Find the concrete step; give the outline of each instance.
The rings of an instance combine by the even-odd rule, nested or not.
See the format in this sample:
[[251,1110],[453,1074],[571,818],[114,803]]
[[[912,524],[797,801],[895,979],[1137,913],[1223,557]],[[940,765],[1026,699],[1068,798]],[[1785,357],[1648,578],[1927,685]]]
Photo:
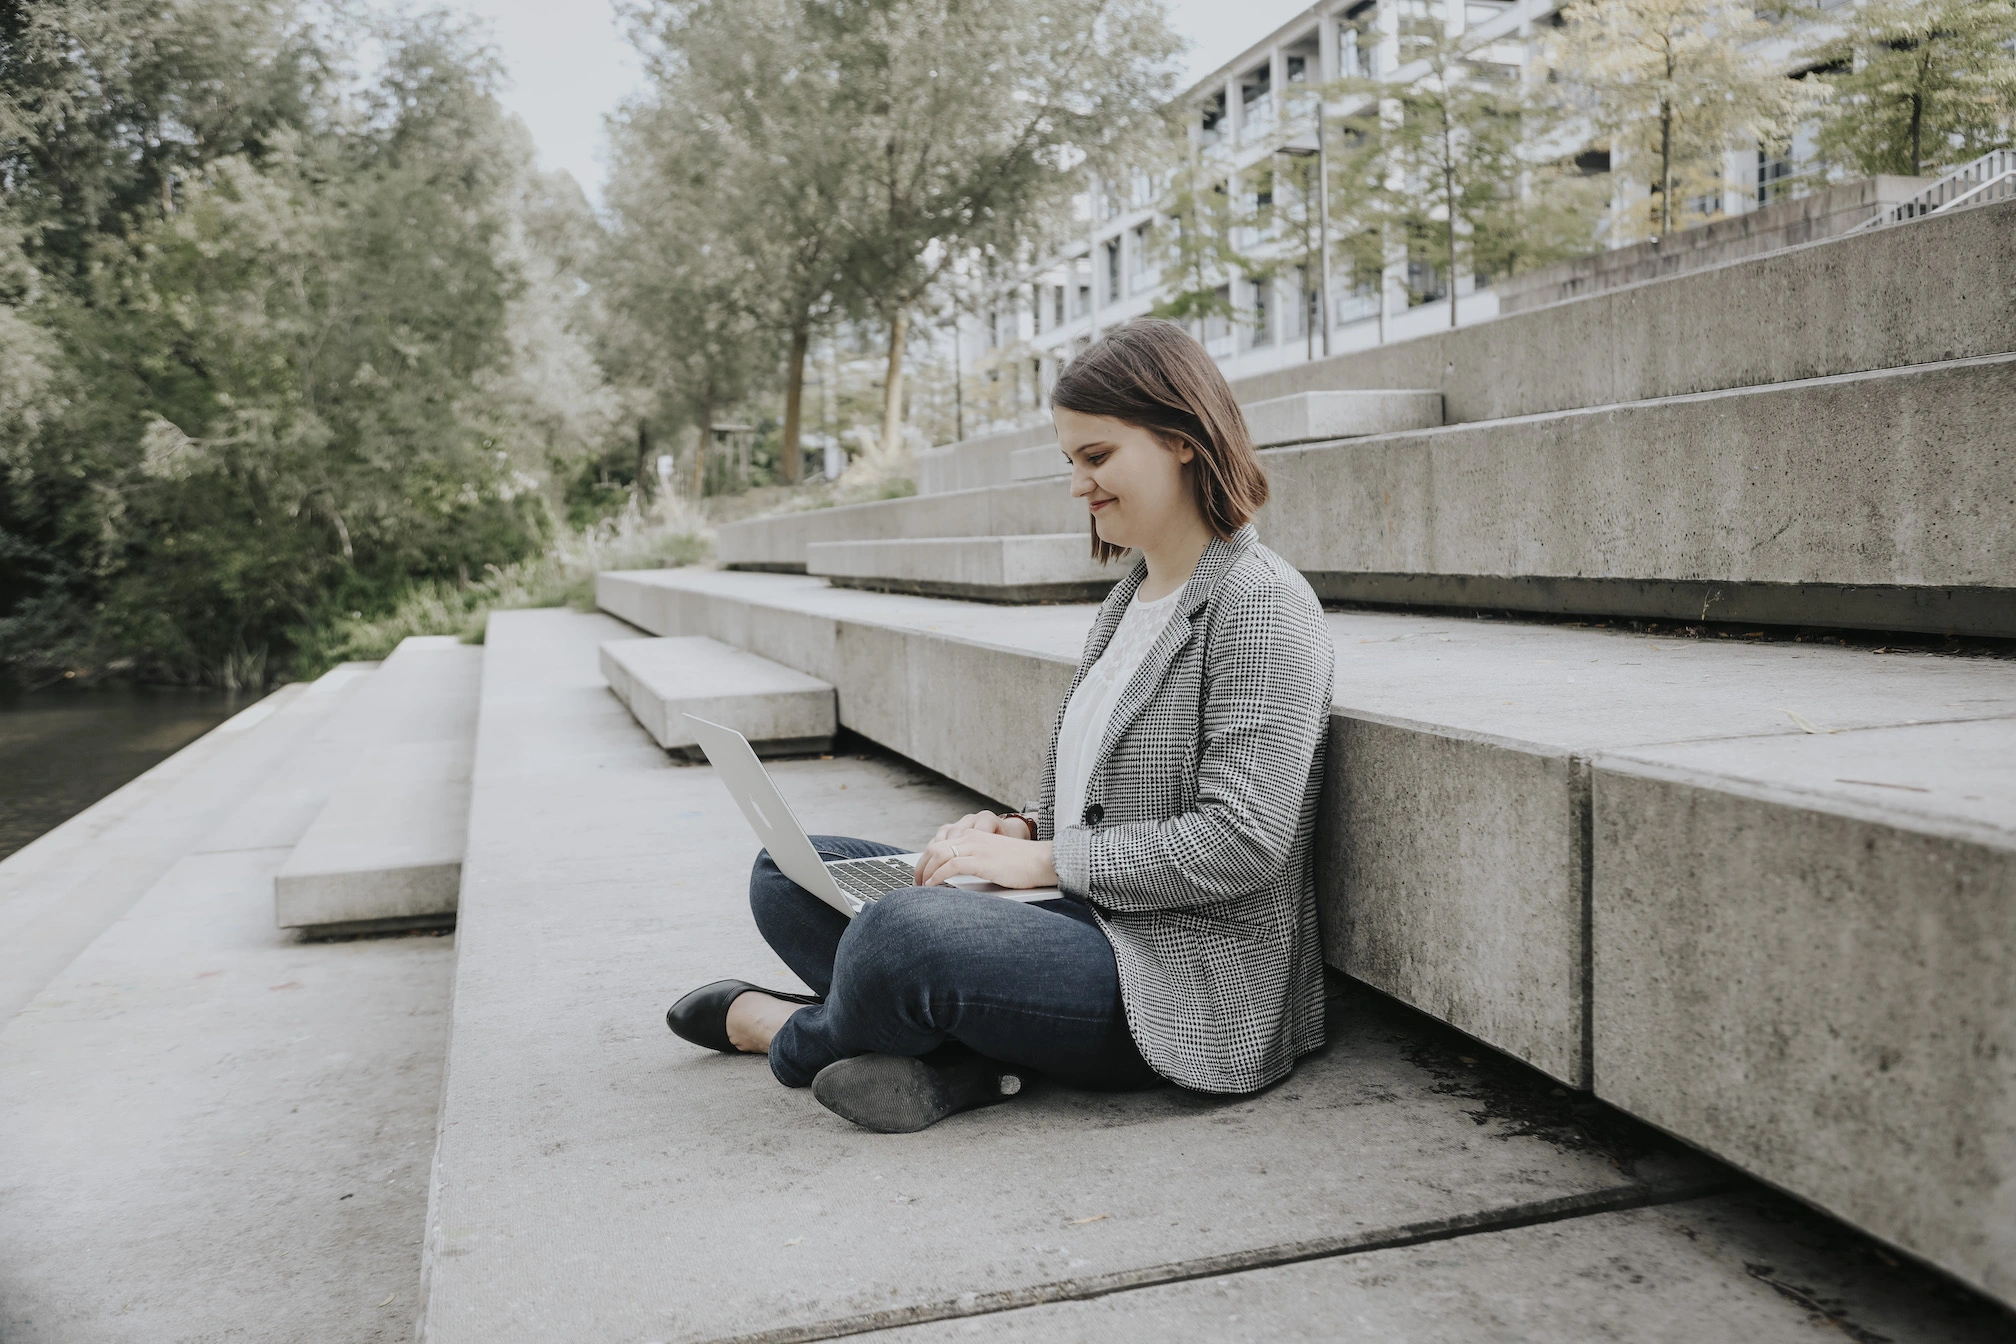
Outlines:
[[1039,480],[790,513],[725,524],[717,529],[716,553],[719,563],[732,568],[804,573],[808,545],[829,542],[970,536],[1011,536],[1061,533],[1086,525],[1085,510],[1057,480]]
[[1419,388],[1443,392],[1445,421],[1452,425],[2016,352],[2016,305],[1981,301],[1981,295],[2016,293],[2016,202],[1930,217],[1910,225],[1833,239],[1636,285],[1242,379],[1233,388],[1242,404],[1312,390]]
[[2005,410],[2016,397],[2016,355],[2002,355],[1274,451],[1264,458],[1275,494],[1259,520],[1262,537],[1302,571],[1325,600],[2016,636],[2016,427]]
[[1009,462],[1018,450],[1054,445],[1055,433],[1046,416],[1040,425],[982,435],[916,453],[916,482],[919,495],[932,495],[1007,483],[1014,478],[1009,473]]
[[[143,887],[0,1026],[0,1143],[9,1171],[0,1209],[0,1259],[6,1282],[0,1329],[8,1340],[151,1344],[166,1340],[277,1339],[359,1344],[411,1336],[430,1149],[446,1035],[452,940],[436,936],[309,943],[272,925],[272,878],[306,823],[300,800],[330,791],[330,757],[319,737],[349,694],[369,686],[368,664],[275,693],[216,750],[199,743],[165,762],[172,786],[34,880],[75,903],[134,880]],[[153,871],[134,827],[175,835],[176,854]],[[10,960],[34,934],[30,928],[0,938]]]
[[1001,537],[960,537],[813,543],[807,547],[807,573],[828,578],[834,585],[1008,603],[1097,600],[1126,572],[1127,562],[1103,565],[1091,558],[1088,530],[1067,533]]
[[[289,791],[269,783],[279,761],[317,753],[317,732],[373,672],[374,663],[340,665],[315,682],[282,687],[74,817],[0,861],[0,1019],[19,1010],[212,831],[250,799],[266,812],[283,809]],[[263,843],[265,835],[247,835],[252,844]]]
[[1746,1193],[1544,1223],[1536,1226],[1306,1257],[1291,1264],[1234,1269],[1115,1292],[1103,1284],[1076,1285],[1046,1302],[1010,1308],[953,1305],[935,1322],[857,1335],[864,1344],[935,1344],[939,1341],[1091,1341],[1132,1344],[1201,1339],[1233,1344],[1332,1339],[1468,1342],[1510,1340],[1685,1344],[1714,1340],[1799,1344],[1826,1330],[1861,1340],[1992,1340],[2006,1337],[2010,1321],[1992,1308],[1942,1293],[1928,1275],[1902,1270],[1778,1199]]
[[335,730],[355,757],[274,878],[276,925],[330,935],[445,926],[454,921],[467,816],[469,779],[482,652],[451,637],[415,637],[404,640],[344,712]]
[[832,685],[708,637],[614,640],[601,647],[598,667],[611,690],[661,747],[705,759],[682,716],[689,713],[739,731],[761,755],[828,751],[836,728]]
[[[2016,636],[2016,429],[2003,410],[2016,395],[2016,354],[1972,359],[1270,450],[1263,455],[1274,496],[1257,521],[1263,539],[1304,572],[1323,599],[1357,603]],[[1074,531],[1086,522],[1060,479],[759,520],[722,529],[724,563],[758,553],[802,565],[807,543]],[[850,578],[896,554],[863,549],[849,554]]]
[[[1361,990],[1338,1002],[1331,1046],[1305,1060],[1288,1083],[1251,1098],[1207,1098],[1168,1088],[1134,1095],[1084,1094],[1036,1081],[1012,1104],[971,1112],[892,1144],[825,1113],[806,1092],[780,1090],[758,1058],[718,1056],[672,1039],[661,1022],[665,1005],[685,989],[728,974],[786,987],[794,982],[753,930],[745,899],[754,840],[711,768],[675,766],[602,685],[597,657],[620,623],[566,611],[503,612],[491,617],[449,1051],[428,1227],[423,1336],[430,1344],[595,1339],[823,1338],[964,1302],[1041,1299],[1062,1284],[1283,1255],[1285,1248],[1502,1225],[1672,1199],[1718,1179],[1651,1135],[1593,1142],[1576,1127],[1571,1100],[1503,1061],[1463,1062],[1467,1043]],[[892,757],[779,760],[770,772],[809,828],[914,844],[982,799]],[[888,604],[925,600],[846,593]]]
[[[1255,447],[1265,448],[1434,427],[1442,424],[1442,393],[1431,391],[1366,390],[1305,392],[1248,404],[1241,407]],[[1042,445],[1017,447],[1008,452],[1007,479],[1021,481],[1069,475],[1069,467],[1051,436]]]
[[[1332,761],[1323,814],[1319,882],[1331,964],[1564,1081],[1614,1097],[1596,1046],[1608,1006],[1636,993],[1629,964],[1604,960],[1590,930],[1604,865],[1619,857],[1598,845],[1591,774],[1615,758],[1685,746],[1707,755],[1798,750],[1808,740],[1898,742],[1887,771],[1840,769],[1854,807],[1802,793],[1791,774],[1766,775],[1807,800],[1805,814],[1760,805],[1755,779],[1732,770],[1712,790],[1748,829],[1726,893],[1677,863],[1654,894],[1663,900],[1752,906],[1772,872],[1742,856],[1795,845],[1802,815],[1840,815],[1842,853],[1860,854],[1893,833],[1926,841],[1964,827],[1967,860],[1883,869],[1883,899],[1900,912],[1951,908],[1964,897],[2006,921],[2016,848],[2016,797],[2007,789],[1924,783],[1945,773],[1940,747],[1900,730],[1963,722],[1986,750],[2016,751],[2016,674],[2007,660],[1883,654],[1812,644],[1652,638],[1602,630],[1341,611],[1328,616],[1338,654]],[[1768,1085],[1789,1120],[1759,1128],[1750,1147],[1730,1143],[1698,1117],[1747,1114],[1761,1081],[1692,1070],[1659,1073],[1660,1086],[1691,1090],[1696,1108],[1668,1127],[1756,1171],[1760,1149],[1841,1157],[1771,1169],[1786,1188],[1994,1292],[1988,1265],[2016,1262],[2010,1224],[1984,1241],[1970,1229],[1993,1224],[1998,1174],[1960,1176],[1950,1153],[1980,1153],[1983,1134],[2007,1134],[2016,1106],[2008,1079],[1984,1084],[1978,1070],[1943,1073],[1945,1045],[1936,1031],[1907,1039],[1877,1023],[1918,1024],[1942,976],[1986,1006],[2006,1001],[2016,945],[1933,922],[1920,932],[1939,951],[1899,965],[1888,944],[1826,943],[1866,997],[1863,1012],[1836,1024],[1795,959],[1760,968],[1756,1001],[1770,1006],[1745,1024],[1760,1044],[1838,1027],[1874,1033],[1818,1054],[1776,1058]],[[712,633],[834,683],[842,723],[1003,803],[1025,803],[1038,787],[1043,750],[1093,613],[1087,605],[1015,608],[826,588],[815,578],[683,570],[600,575],[598,603],[654,634]],[[2016,1057],[2016,1015],[1985,1010],[1976,1040],[1989,1057]],[[1853,1097],[1893,1093],[1912,1120],[1877,1129],[1851,1117]],[[1913,1212],[1926,1199],[1947,1200],[1946,1235],[1927,1231]],[[1698,1024],[1676,1020],[1645,1029],[1690,1041]],[[1692,982],[1675,965],[1659,962],[1675,995]],[[1900,1092],[1886,1077],[1945,1080]],[[1629,1110],[1643,1088],[1619,1088],[1613,1099]],[[1830,867],[1817,863],[1808,877],[1824,892]],[[1885,1193],[1848,1200],[1847,1185]],[[1785,937],[1817,925],[1784,924]]]

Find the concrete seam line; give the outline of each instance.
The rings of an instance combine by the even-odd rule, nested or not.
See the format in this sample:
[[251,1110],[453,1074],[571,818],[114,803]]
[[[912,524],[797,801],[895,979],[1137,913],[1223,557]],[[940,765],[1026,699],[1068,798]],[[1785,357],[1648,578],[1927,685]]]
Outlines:
[[1005,1312],[1064,1302],[1092,1300],[1108,1295],[1251,1271],[1545,1224],[1593,1214],[1619,1212],[1704,1197],[1740,1187],[1739,1179],[1718,1177],[1627,1186],[1419,1222],[1385,1230],[1306,1240],[1082,1278],[1065,1280],[871,1312],[853,1316],[713,1339],[709,1344],[804,1344],[876,1331]]

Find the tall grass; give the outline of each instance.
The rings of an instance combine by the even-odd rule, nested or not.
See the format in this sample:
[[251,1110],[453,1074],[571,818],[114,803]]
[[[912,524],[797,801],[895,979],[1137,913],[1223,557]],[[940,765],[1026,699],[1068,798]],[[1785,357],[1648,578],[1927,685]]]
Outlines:
[[601,570],[669,567],[699,563],[711,553],[712,531],[702,515],[675,497],[640,510],[634,507],[582,530],[564,532],[538,556],[506,566],[486,566],[484,577],[465,583],[433,581],[413,585],[389,612],[373,616],[340,617],[299,640],[293,672],[298,679],[312,678],[341,662],[382,659],[409,635],[454,635],[469,643],[480,643],[489,613],[498,610],[567,606],[592,611],[594,575]]

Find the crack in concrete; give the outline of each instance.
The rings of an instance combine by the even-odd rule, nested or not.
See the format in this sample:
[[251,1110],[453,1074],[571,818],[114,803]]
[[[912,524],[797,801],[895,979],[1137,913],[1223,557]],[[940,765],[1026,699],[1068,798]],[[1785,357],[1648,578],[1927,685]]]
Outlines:
[[804,1344],[871,1332],[1006,1312],[1057,1303],[1090,1300],[1126,1292],[1380,1250],[1405,1247],[1695,1199],[1739,1188],[1745,1182],[1730,1176],[1717,1175],[1641,1183],[1331,1237],[1317,1238],[1207,1257],[910,1305],[739,1335],[717,1337],[709,1344]]

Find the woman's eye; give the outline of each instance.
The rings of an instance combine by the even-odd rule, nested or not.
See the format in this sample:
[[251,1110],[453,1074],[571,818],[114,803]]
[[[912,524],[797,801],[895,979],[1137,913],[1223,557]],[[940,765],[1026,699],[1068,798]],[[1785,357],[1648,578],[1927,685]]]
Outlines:
[[1103,453],[1099,454],[1086,456],[1087,465],[1095,467],[1101,465],[1106,459],[1108,455]]

